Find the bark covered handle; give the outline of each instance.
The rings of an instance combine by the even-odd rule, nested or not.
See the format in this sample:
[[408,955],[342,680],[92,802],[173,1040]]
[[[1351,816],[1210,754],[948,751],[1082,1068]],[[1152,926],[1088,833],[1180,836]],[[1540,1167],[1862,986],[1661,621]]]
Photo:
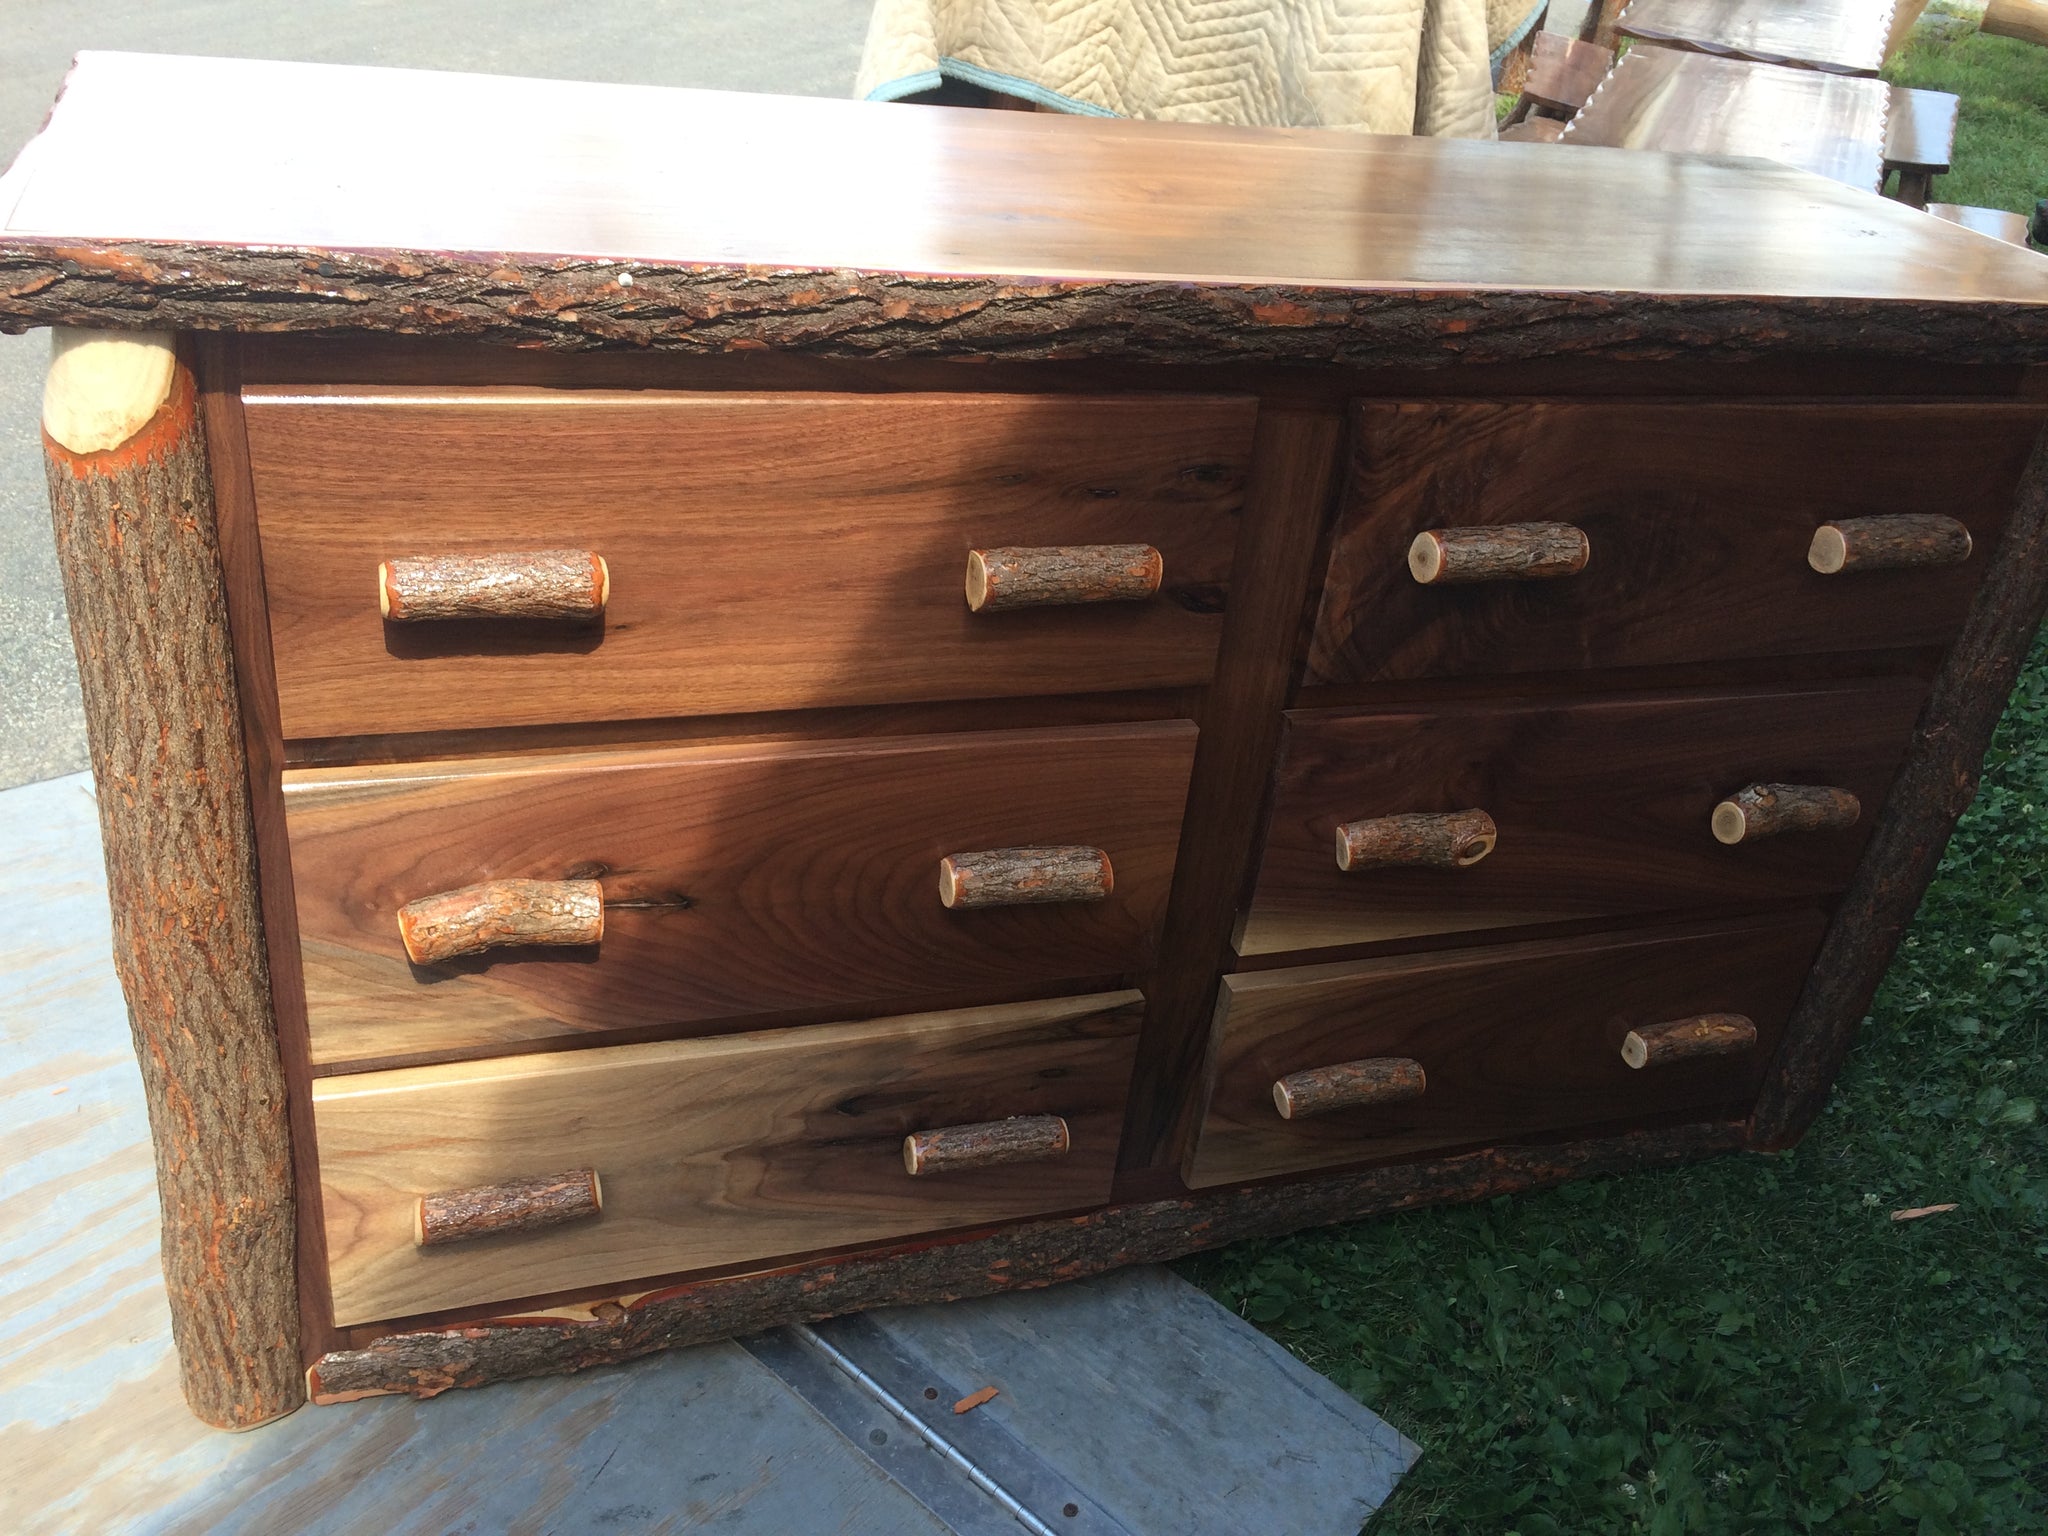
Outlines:
[[1147,599],[1156,594],[1163,578],[1163,560],[1157,548],[1142,544],[973,549],[969,552],[965,583],[966,601],[971,612]]
[[378,569],[380,611],[385,619],[399,623],[481,618],[589,621],[602,617],[609,598],[609,570],[604,558],[586,550],[550,550],[404,557],[383,562]]
[[1756,1026],[1747,1016],[1721,1012],[1639,1027],[1626,1033],[1621,1052],[1624,1062],[1633,1069],[1643,1069],[1701,1057],[1736,1054],[1753,1049],[1757,1036]]
[[1091,902],[1106,899],[1113,891],[1114,875],[1110,857],[1104,849],[1082,846],[1042,846],[955,853],[940,860],[939,893],[944,907],[958,909],[1067,902]]
[[1047,1160],[1068,1153],[1071,1143],[1067,1122],[1057,1115],[1037,1115],[933,1129],[905,1136],[902,1161],[911,1176]]
[[1808,563],[1814,571],[1826,575],[1872,570],[1944,566],[1964,563],[1972,553],[1973,539],[1967,527],[1953,518],[1937,515],[1901,514],[1837,520],[1821,525],[1814,534],[1808,552]]
[[1275,1106],[1282,1119],[1294,1120],[1345,1108],[1404,1102],[1421,1096],[1426,1091],[1426,1075],[1420,1063],[1408,1058],[1372,1058],[1302,1071],[1278,1079],[1271,1088]]
[[504,878],[410,901],[398,911],[398,925],[409,958],[417,964],[430,964],[501,947],[529,945],[594,945],[601,941],[604,923],[602,885],[596,880],[548,881]]
[[1495,848],[1498,835],[1495,823],[1485,811],[1476,809],[1444,814],[1405,814],[1347,822],[1336,827],[1335,852],[1337,867],[1346,873],[1364,869],[1398,867],[1452,869],[1469,867],[1487,857]]
[[1590,558],[1590,541],[1581,529],[1566,523],[1528,523],[1427,530],[1417,535],[1408,549],[1408,565],[1416,582],[1426,585],[1557,579],[1583,571]]
[[594,1169],[583,1169],[490,1185],[437,1192],[421,1196],[414,1206],[415,1245],[429,1247],[507,1233],[535,1231],[600,1214],[603,1205],[600,1178]]
[[1854,793],[1838,787],[1762,783],[1750,784],[1716,805],[1709,821],[1714,838],[1725,845],[1735,845],[1785,833],[1840,830],[1852,827],[1860,820],[1860,802]]

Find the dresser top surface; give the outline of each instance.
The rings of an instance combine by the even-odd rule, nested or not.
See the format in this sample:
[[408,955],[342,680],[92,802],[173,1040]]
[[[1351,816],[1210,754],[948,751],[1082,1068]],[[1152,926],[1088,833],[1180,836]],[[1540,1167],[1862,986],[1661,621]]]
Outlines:
[[1628,152],[1098,119],[308,64],[81,53],[46,126],[0,183],[0,249],[51,242],[528,255],[706,266],[1398,290],[1517,290],[2048,304],[2048,260],[1785,166]]

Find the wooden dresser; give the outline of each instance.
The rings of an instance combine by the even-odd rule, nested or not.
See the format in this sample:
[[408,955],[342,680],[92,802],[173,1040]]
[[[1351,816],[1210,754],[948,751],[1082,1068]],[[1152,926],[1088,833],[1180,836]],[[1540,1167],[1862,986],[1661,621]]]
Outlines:
[[0,323],[59,327],[44,415],[53,504],[92,734],[118,941],[159,1154],[165,1261],[189,1399],[212,1422],[242,1426],[320,1400],[565,1370],[808,1316],[1045,1283],[1258,1234],[1796,1139],[1814,1116],[1954,822],[2048,592],[2048,260],[1785,167],[1564,148],[1250,131],[270,64],[86,54],[43,132],[0,184]]

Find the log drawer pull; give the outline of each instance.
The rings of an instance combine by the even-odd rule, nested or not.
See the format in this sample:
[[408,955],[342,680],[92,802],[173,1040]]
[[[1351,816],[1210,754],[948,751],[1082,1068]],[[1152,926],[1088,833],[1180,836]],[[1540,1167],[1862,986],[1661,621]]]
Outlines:
[[1639,1027],[1626,1033],[1621,1052],[1623,1060],[1632,1069],[1655,1067],[1700,1057],[1736,1054],[1753,1049],[1758,1034],[1749,1017],[1721,1012]]
[[939,893],[944,907],[958,909],[1065,902],[1091,902],[1106,899],[1113,891],[1114,877],[1110,857],[1103,849],[1081,846],[1048,846],[999,849],[952,854],[940,860]]
[[531,1232],[598,1215],[602,1208],[601,1182],[595,1169],[582,1169],[490,1185],[424,1194],[414,1204],[415,1245],[424,1248],[500,1234]]
[[1399,867],[1446,869],[1466,868],[1481,861],[1495,849],[1498,834],[1495,823],[1485,811],[1476,809],[1444,814],[1404,814],[1339,824],[1335,836],[1336,867],[1346,873],[1364,869]]
[[398,913],[399,930],[409,958],[416,964],[431,964],[500,947],[530,945],[595,945],[603,938],[604,914],[601,883],[595,880],[550,881],[501,878],[405,903]]
[[1590,559],[1590,543],[1584,531],[1568,523],[1529,523],[1427,530],[1417,535],[1408,549],[1408,566],[1416,582],[1427,585],[1555,579],[1579,574]]
[[609,569],[602,556],[583,550],[556,549],[497,553],[411,556],[382,562],[378,568],[380,612],[386,620],[399,623],[478,618],[590,621],[602,617],[609,598]]
[[1408,1058],[1372,1058],[1293,1073],[1274,1082],[1272,1092],[1277,1111],[1283,1119],[1294,1120],[1345,1108],[1405,1102],[1419,1097],[1426,1091],[1426,1075],[1420,1063]]
[[1829,831],[1852,828],[1860,818],[1860,801],[1852,792],[1837,787],[1758,783],[1746,786],[1715,806],[1709,823],[1715,839],[1728,846],[1791,832]]
[[1163,560],[1157,549],[1145,544],[1102,545],[973,549],[968,556],[964,593],[970,611],[978,613],[1023,608],[1148,599],[1157,593],[1163,576]]
[[1065,1119],[1054,1115],[1018,1116],[998,1121],[958,1125],[914,1133],[904,1138],[902,1153],[905,1170],[912,1176],[1048,1160],[1066,1154],[1070,1149],[1070,1133]]
[[1974,541],[1967,527],[1955,519],[1938,515],[1902,514],[1837,520],[1821,525],[1813,535],[1807,558],[1811,568],[1824,576],[1870,570],[1949,566],[1965,562],[1971,554]]

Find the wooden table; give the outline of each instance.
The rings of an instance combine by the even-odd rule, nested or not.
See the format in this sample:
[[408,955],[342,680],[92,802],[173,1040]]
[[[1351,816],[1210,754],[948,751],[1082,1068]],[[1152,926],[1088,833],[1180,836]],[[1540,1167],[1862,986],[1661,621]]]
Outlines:
[[1876,76],[1884,60],[1893,7],[1875,0],[1631,0],[1617,22],[1621,34],[1648,42],[1755,61],[1851,75]]
[[159,1144],[166,1272],[190,1404],[211,1422],[245,1427],[298,1406],[557,1372],[832,1313],[1041,1284],[1259,1234],[1796,1140],[1813,1120],[1972,783],[2048,588],[2048,262],[1867,194],[1767,162],[936,109],[345,68],[83,54],[45,128],[0,184],[0,325],[57,327],[43,438],[93,751],[117,945]]
[[1635,48],[1622,57],[1603,84],[1567,127],[1560,143],[1711,156],[1747,156],[1776,160],[1873,193],[1882,187],[1888,89],[1883,82],[1665,48]]

